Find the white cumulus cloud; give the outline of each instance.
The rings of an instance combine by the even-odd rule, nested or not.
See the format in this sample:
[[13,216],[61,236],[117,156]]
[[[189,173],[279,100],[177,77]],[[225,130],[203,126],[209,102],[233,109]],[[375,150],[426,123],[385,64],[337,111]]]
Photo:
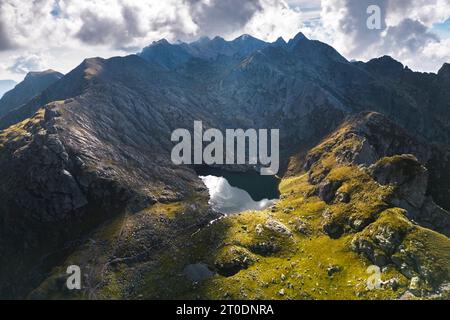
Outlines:
[[[365,60],[381,55],[388,54],[418,70],[436,71],[443,62],[448,61],[450,47],[447,39],[440,39],[433,32],[434,24],[446,21],[450,16],[450,1],[445,0],[231,0],[55,0],[0,0],[0,78],[13,78],[17,80],[29,69],[26,65],[38,68],[44,66],[66,73],[87,57],[94,56],[108,57],[136,52],[153,41],[161,39],[190,41],[206,35],[211,37],[217,35],[230,39],[246,33],[262,39],[272,41],[281,36],[287,40],[300,31],[312,38],[326,42],[333,46],[348,58]],[[380,5],[382,15],[382,30],[370,30],[366,28],[367,7],[372,4]],[[43,59],[38,64],[38,56]]]

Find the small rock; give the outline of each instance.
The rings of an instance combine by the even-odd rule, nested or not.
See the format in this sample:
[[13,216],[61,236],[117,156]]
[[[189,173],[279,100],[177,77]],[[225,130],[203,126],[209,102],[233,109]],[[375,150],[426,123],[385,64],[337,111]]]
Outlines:
[[338,193],[337,193],[336,197],[336,201],[344,203],[349,203],[351,198],[349,194],[345,192],[340,192]]
[[255,229],[256,233],[259,235],[261,235],[263,231],[263,226],[260,224],[258,224]]
[[334,274],[340,272],[342,270],[340,266],[334,265],[327,267],[327,272],[329,277],[333,276]]
[[409,286],[409,290],[414,291],[416,291],[420,289],[420,285],[421,283],[420,278],[416,276],[416,277],[411,278],[410,284]]
[[289,206],[283,209],[283,213],[288,214],[294,211],[294,208],[291,206]]

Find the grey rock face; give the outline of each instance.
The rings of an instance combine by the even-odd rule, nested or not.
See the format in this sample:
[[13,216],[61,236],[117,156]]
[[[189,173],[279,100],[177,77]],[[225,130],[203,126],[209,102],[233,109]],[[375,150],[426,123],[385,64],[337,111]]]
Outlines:
[[330,181],[326,180],[321,183],[318,186],[317,192],[319,197],[320,198],[327,203],[331,203],[335,198],[336,194],[336,192],[342,184],[342,182],[338,181]]
[[268,219],[263,227],[278,234],[285,236],[291,236],[292,234],[288,227],[285,226],[285,225],[278,221],[273,219]]
[[401,207],[421,208],[424,202],[428,184],[428,172],[426,168],[420,164],[416,158],[412,155],[401,155],[388,158],[383,158],[369,169],[372,175],[376,181],[383,185],[391,184],[396,186],[397,190],[398,199],[392,200],[396,204]]
[[419,211],[413,211],[413,215],[410,217],[415,220],[420,222],[420,224],[428,228],[436,230],[441,233],[445,234],[446,236],[450,237],[450,213],[438,205],[429,197],[427,197],[423,205]]
[[418,161],[413,155],[401,155],[393,157],[384,158],[369,168],[371,175],[381,184],[385,185],[390,184],[395,186],[395,196],[388,200],[393,205],[407,210],[407,215],[410,219],[419,223],[424,226],[445,234],[449,236],[450,218],[450,213],[440,207],[427,195],[429,179],[428,170],[422,165]]

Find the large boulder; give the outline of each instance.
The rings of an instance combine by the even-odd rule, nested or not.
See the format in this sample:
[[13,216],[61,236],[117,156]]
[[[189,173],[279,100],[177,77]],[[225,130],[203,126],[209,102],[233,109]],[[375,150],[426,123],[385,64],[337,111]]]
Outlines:
[[383,185],[392,185],[395,189],[389,200],[391,205],[407,210],[407,214],[408,218],[426,227],[450,236],[450,213],[436,204],[431,197],[427,195],[429,178],[428,170],[424,166],[420,164],[416,157],[412,155],[405,154],[391,157],[387,157],[383,158],[369,168],[369,172],[376,181]]
[[401,244],[410,226],[410,225],[404,216],[406,211],[399,209],[390,209],[383,212],[378,220],[367,227],[360,233],[355,236],[352,241],[351,246],[354,251],[363,254],[376,265],[381,266],[388,264],[392,256]]
[[322,200],[328,204],[332,202],[335,199],[337,190],[341,187],[342,183],[341,181],[335,181],[325,180],[319,184],[317,188],[317,194],[321,200]]
[[394,205],[407,209],[416,209],[421,208],[425,200],[428,184],[428,170],[422,165],[419,162],[415,156],[408,154],[403,154],[390,157],[385,157],[369,168],[369,172],[376,181],[382,185],[393,185],[395,188],[395,197],[392,201]]

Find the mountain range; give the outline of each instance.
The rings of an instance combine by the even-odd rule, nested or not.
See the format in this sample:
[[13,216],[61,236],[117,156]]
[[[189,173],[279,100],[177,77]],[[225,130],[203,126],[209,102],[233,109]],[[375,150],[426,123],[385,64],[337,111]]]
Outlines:
[[[416,73],[387,55],[367,62],[350,62],[325,43],[309,39],[300,33],[287,42],[281,38],[269,44],[246,34],[230,42],[218,37],[187,43],[154,42],[137,54],[124,57],[86,59],[66,75],[51,71],[30,74],[0,101],[0,296],[11,298],[235,298],[286,299],[447,297],[450,277],[450,150],[450,64],[446,64],[436,73]],[[262,212],[246,212],[210,223],[221,215],[208,207],[208,193],[192,166],[175,166],[170,159],[172,130],[192,127],[194,120],[200,120],[209,128],[279,128],[281,148],[281,200],[274,206]],[[66,266],[78,264],[84,272],[84,290],[73,292],[64,290]],[[368,265],[380,266],[386,279],[381,290],[369,291],[364,284]],[[200,265],[215,275],[194,282],[185,270]]]

